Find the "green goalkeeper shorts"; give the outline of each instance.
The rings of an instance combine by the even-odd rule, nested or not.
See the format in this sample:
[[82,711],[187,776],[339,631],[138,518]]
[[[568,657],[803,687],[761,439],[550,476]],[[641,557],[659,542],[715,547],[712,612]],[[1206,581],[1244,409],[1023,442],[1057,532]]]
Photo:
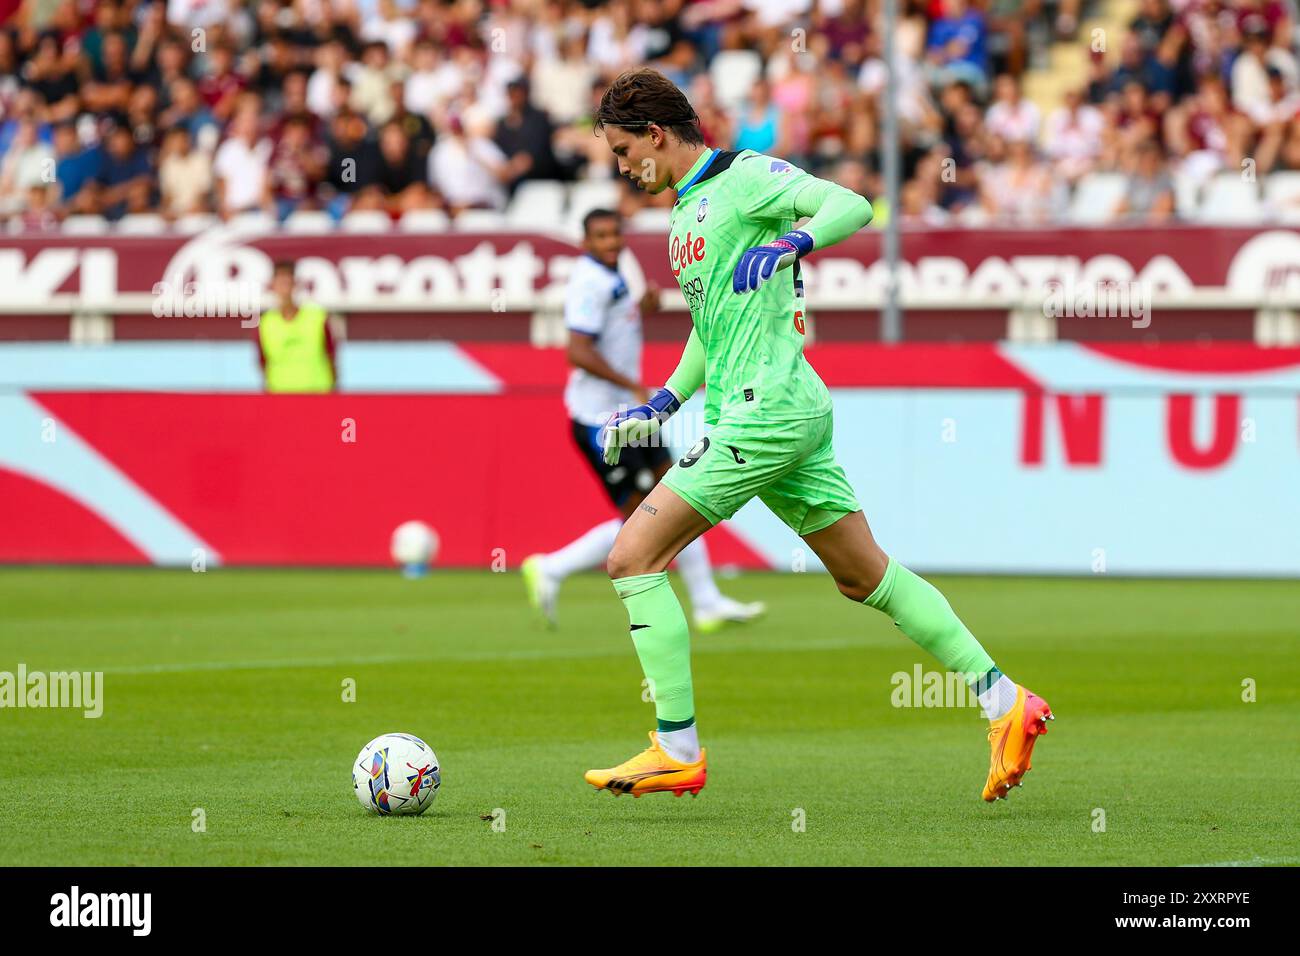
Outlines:
[[842,469],[835,461],[832,445],[833,419],[830,413],[817,418],[787,422],[721,421],[666,473],[663,482],[713,524],[731,518],[743,505],[756,496],[795,533],[803,536],[827,527],[847,514],[862,510]]

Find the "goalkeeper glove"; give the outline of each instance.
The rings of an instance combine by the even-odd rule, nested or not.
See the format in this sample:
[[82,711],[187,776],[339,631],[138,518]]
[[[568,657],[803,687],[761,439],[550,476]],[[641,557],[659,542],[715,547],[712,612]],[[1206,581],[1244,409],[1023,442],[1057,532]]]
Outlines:
[[605,462],[610,466],[617,465],[622,446],[637,444],[657,433],[661,427],[681,406],[681,399],[671,388],[665,387],[659,390],[644,404],[613,413],[601,429],[600,440]]
[[814,241],[812,235],[800,230],[793,230],[765,245],[748,249],[742,255],[733,274],[733,293],[740,294],[755,291],[777,271],[783,269],[813,251]]

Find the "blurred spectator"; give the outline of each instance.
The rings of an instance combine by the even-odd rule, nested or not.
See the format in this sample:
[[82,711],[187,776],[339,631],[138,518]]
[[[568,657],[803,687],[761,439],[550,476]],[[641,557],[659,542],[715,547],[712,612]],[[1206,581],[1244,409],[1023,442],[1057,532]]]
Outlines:
[[1129,30],[1141,55],[1151,57],[1167,34],[1175,25],[1176,19],[1167,0],[1140,0],[1137,15],[1129,22]]
[[1246,117],[1232,110],[1223,82],[1214,75],[1202,77],[1195,97],[1171,111],[1166,117],[1165,126],[1166,139],[1174,156],[1180,160],[1180,170],[1194,180],[1201,181],[1223,168],[1240,169],[1251,135],[1250,123]]
[[1065,96],[1065,103],[1048,117],[1044,137],[1046,155],[1055,163],[1057,172],[1071,182],[1092,171],[1101,152],[1102,140],[1105,129],[1105,121],[1100,111],[1084,101],[1083,92],[1071,89]]
[[614,73],[642,64],[646,61],[649,44],[648,27],[634,21],[629,0],[611,0],[605,6],[599,9],[591,24],[586,54],[589,61]]
[[350,75],[351,91],[348,103],[350,108],[364,115],[371,124],[377,126],[387,121],[396,107],[391,94],[391,82],[395,75],[391,72],[388,48],[383,42],[371,42],[364,48],[360,65]]
[[988,60],[986,43],[987,31],[983,15],[965,0],[942,0],[942,14],[931,25],[927,42],[927,60],[937,72],[937,81],[946,83],[960,78],[981,90],[987,85]]
[[1269,66],[1267,70],[1268,92],[1266,101],[1253,105],[1246,113],[1259,130],[1259,138],[1254,152],[1259,174],[1273,171],[1277,163],[1287,136],[1300,112],[1300,92],[1288,86],[1286,78],[1277,67]]
[[57,38],[50,33],[39,38],[35,53],[24,71],[23,82],[38,94],[46,108],[47,118],[53,122],[74,118],[79,108],[78,94],[80,85],[76,76],[64,61]]
[[362,116],[346,108],[336,114],[331,125],[328,147],[329,151],[324,181],[328,186],[329,210],[338,218],[348,210],[355,194],[375,184],[378,170],[378,151],[375,143],[367,139],[367,124]]
[[20,72],[20,60],[13,34],[0,28],[0,116],[4,115],[12,108],[21,85]]
[[529,102],[529,84],[524,78],[509,82],[507,89],[508,110],[497,124],[493,142],[507,158],[509,166],[508,188],[512,192],[524,179],[563,179],[561,168],[552,149],[553,128],[549,117]]
[[94,178],[102,162],[99,146],[83,147],[78,136],[75,124],[69,120],[58,124],[54,129],[55,183],[58,190],[57,203],[71,213],[89,214],[94,212]]
[[355,208],[378,208],[392,215],[399,215],[410,210],[435,208],[436,202],[425,180],[427,161],[414,146],[400,122],[390,121],[380,131],[378,159],[375,184],[359,197]]
[[192,143],[203,149],[214,149],[219,135],[218,124],[210,111],[199,97],[196,85],[190,79],[183,77],[174,80],[170,89],[171,106],[160,115],[160,124],[165,127],[183,126],[189,134]]
[[166,38],[159,42],[155,59],[146,80],[149,84],[157,89],[164,108],[171,107],[170,91],[174,82],[188,76],[188,48],[173,38]]
[[128,213],[144,213],[153,208],[155,173],[146,150],[136,144],[132,131],[126,125],[116,124],[109,129],[99,169],[95,177],[97,207],[100,214],[111,220],[116,220]]
[[405,15],[394,0],[379,0],[376,11],[365,18],[362,23],[360,35],[364,41],[383,43],[394,58],[403,58],[416,37],[417,29],[415,22]]
[[314,115],[327,119],[334,116],[337,106],[336,89],[343,80],[343,67],[346,61],[345,49],[338,40],[329,40],[317,49],[314,60],[315,68],[310,76],[306,92],[306,106]]
[[59,220],[53,208],[52,187],[42,184],[34,184],[28,187],[23,210],[18,218],[20,228],[27,232],[47,230],[57,227]]
[[139,77],[133,75],[130,69],[127,41],[123,34],[114,32],[103,36],[102,65],[90,70],[90,75],[82,90],[82,98],[87,109],[96,113],[124,112],[133,88]]
[[1007,140],[1034,141],[1038,138],[1041,117],[1036,105],[1022,97],[1019,80],[1008,74],[1002,74],[994,81],[995,101],[987,112],[985,122],[989,133]]
[[1046,164],[1037,157],[1031,144],[1022,140],[1009,142],[1003,146],[999,140],[995,140],[994,155],[981,178],[981,199],[984,210],[994,222],[1019,225],[1040,225],[1048,220],[1056,197],[1054,180]]
[[1296,60],[1289,51],[1271,46],[1272,35],[1263,16],[1253,20],[1249,20],[1242,36],[1242,47],[1231,68],[1232,101],[1234,108],[1252,117],[1259,111],[1267,110],[1273,99],[1269,72],[1275,73],[1294,87],[1297,77]]
[[403,102],[406,110],[419,115],[427,115],[459,89],[461,84],[458,69],[451,63],[447,61],[432,40],[423,37],[415,43],[413,55],[413,70],[404,81],[404,93]]
[[215,153],[213,168],[218,197],[217,211],[224,219],[240,213],[259,210],[272,211],[268,188],[269,161],[272,148],[270,142],[259,137],[259,115],[253,101],[245,101],[232,118],[229,134]]
[[1173,181],[1163,163],[1160,149],[1154,141],[1147,140],[1137,145],[1128,173],[1126,190],[1115,212],[1116,217],[1134,219],[1150,224],[1166,221],[1173,216],[1175,206]]
[[406,136],[423,170],[429,152],[436,138],[435,131],[429,119],[420,113],[410,111],[404,103],[402,80],[393,81],[391,92],[395,106],[388,123],[398,125]]
[[235,53],[233,48],[223,42],[212,47],[208,57],[208,70],[199,81],[197,87],[200,98],[211,113],[218,121],[224,123],[232,116],[239,96],[247,85],[246,79],[235,72],[234,67]]
[[281,113],[285,110],[286,85],[295,73],[297,66],[293,49],[286,34],[278,33],[269,38],[256,60],[255,70],[249,74],[248,86],[262,97],[268,112]]
[[213,184],[212,162],[208,153],[194,147],[188,128],[182,125],[173,127],[165,134],[160,155],[159,182],[161,193],[161,213],[169,218],[210,211],[211,207],[210,197]]
[[442,135],[430,153],[428,179],[444,198],[453,212],[458,213],[466,208],[503,209],[506,195],[504,186],[514,175],[509,159],[489,137],[487,124],[480,118],[467,123],[454,116],[449,122],[446,134]]
[[284,77],[281,92],[280,108],[269,129],[270,139],[278,142],[284,127],[291,121],[300,121],[306,125],[309,137],[313,143],[319,144],[323,143],[323,133],[324,125],[320,117],[310,110],[307,100],[308,74],[301,70],[293,70]]
[[272,146],[267,173],[267,185],[271,204],[278,219],[282,221],[296,210],[314,208],[317,187],[323,178],[327,158],[324,147],[313,139],[311,127],[305,116],[293,115],[284,122],[279,139]]
[[751,89],[751,93],[738,112],[735,132],[732,144],[735,149],[752,149],[759,152],[773,152],[780,139],[781,113],[771,98],[771,88],[765,80],[758,80]]
[[49,145],[40,141],[36,123],[30,119],[24,119],[18,125],[11,145],[0,164],[0,211],[9,213],[20,212],[25,208],[29,190],[34,187],[44,187],[52,183],[55,169],[54,153]]
[[[1042,0],[991,0],[987,5],[987,21],[989,32],[988,49],[992,61],[1008,74],[1019,77],[1026,68],[1030,38],[1029,34],[1043,10]],[[1072,27],[1066,27],[1066,32],[1072,32]]]

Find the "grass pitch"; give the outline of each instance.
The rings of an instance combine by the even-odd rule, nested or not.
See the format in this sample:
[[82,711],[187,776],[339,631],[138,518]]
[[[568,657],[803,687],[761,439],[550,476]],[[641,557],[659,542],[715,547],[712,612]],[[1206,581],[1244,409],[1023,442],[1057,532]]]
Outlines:
[[[723,584],[727,594],[770,604],[765,621],[693,640],[701,735],[711,758],[709,785],[697,799],[658,794],[635,800],[592,791],[580,778],[587,767],[612,765],[642,748],[653,721],[621,606],[605,578],[584,575],[565,584],[561,630],[549,633],[532,623],[517,574],[439,572],[418,582],[379,572],[8,569],[0,572],[0,671],[103,670],[105,705],[99,720],[72,710],[0,709],[0,864],[324,864],[328,865],[545,864],[633,865],[766,864],[1135,865],[1300,863],[1300,586],[1293,582],[1245,582],[934,578],[1005,671],[1048,698],[1058,718],[1036,751],[1034,771],[1008,801],[988,806],[978,798],[988,764],[983,722],[972,708],[894,708],[891,674],[934,665],[880,614],[844,601],[821,575],[751,575]],[[386,730],[416,733],[435,746],[443,768],[443,789],[424,817],[379,819],[364,812],[351,793],[350,764],[363,743]],[[1246,680],[1255,682],[1256,702],[1242,701]],[[347,679],[355,680],[356,702],[344,701]]]

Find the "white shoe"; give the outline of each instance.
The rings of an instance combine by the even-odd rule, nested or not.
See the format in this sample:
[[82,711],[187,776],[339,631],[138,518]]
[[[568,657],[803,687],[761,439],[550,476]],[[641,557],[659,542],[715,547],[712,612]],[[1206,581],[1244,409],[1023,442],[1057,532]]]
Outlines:
[[526,557],[520,566],[530,605],[542,616],[548,627],[555,628],[557,624],[557,613],[556,608],[560,582],[545,572],[542,555],[537,554]]
[[746,623],[754,620],[766,612],[766,605],[762,602],[743,603],[723,596],[711,606],[695,610],[693,617],[698,630],[703,633],[710,633],[718,631],[728,623]]

